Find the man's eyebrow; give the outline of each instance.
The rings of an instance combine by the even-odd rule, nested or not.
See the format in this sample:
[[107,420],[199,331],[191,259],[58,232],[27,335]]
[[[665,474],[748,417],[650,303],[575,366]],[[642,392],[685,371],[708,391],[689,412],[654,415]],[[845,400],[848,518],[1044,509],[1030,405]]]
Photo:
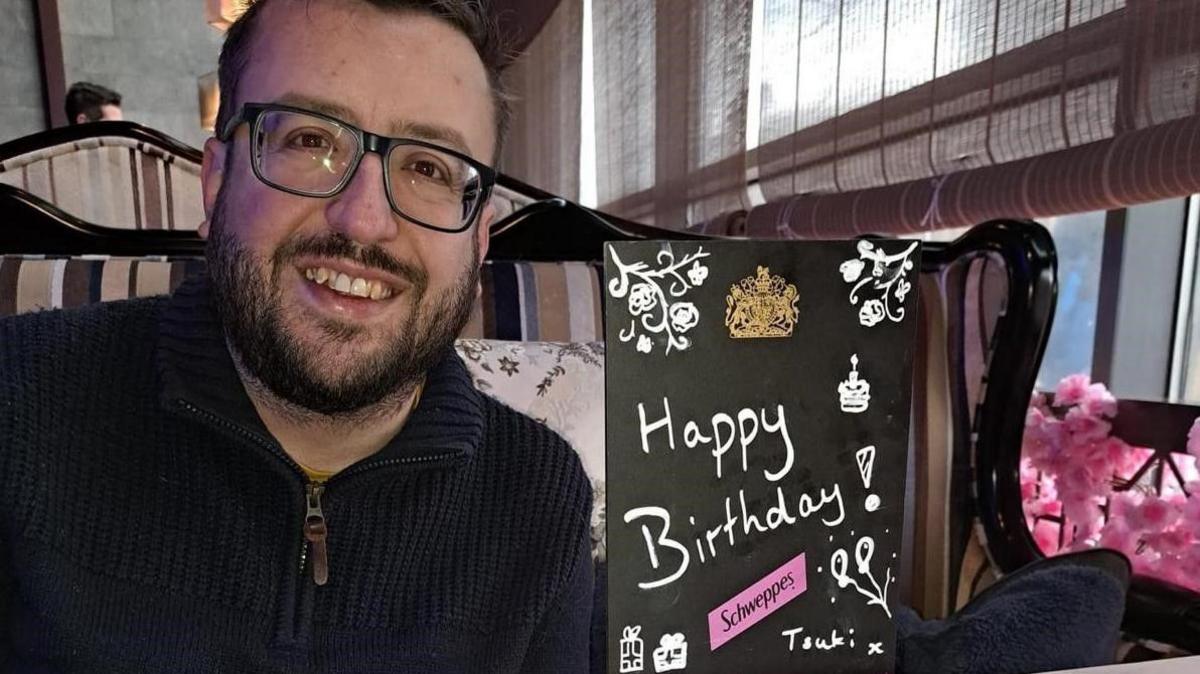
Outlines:
[[[398,121],[391,124],[389,134],[393,137],[409,138],[437,143],[471,156],[466,140],[462,133],[450,126],[420,122]],[[276,100],[277,103],[296,107],[331,116],[357,126],[362,126],[353,110],[346,106],[331,100],[293,92],[287,92]]]
[[396,137],[411,138],[441,144],[465,154],[470,155],[465,139],[461,133],[455,129],[448,126],[415,122],[395,122],[391,128],[391,133]]
[[276,103],[295,107],[327,115],[355,125],[359,124],[357,117],[353,111],[348,107],[331,100],[292,92],[287,92],[277,99]]

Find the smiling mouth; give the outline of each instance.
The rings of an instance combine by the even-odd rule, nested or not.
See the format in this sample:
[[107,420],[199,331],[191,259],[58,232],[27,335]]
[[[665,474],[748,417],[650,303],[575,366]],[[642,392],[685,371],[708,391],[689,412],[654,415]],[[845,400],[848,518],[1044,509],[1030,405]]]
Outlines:
[[343,296],[380,301],[388,299],[398,291],[388,285],[379,281],[349,276],[343,273],[322,267],[303,268],[303,275],[313,283],[324,286],[334,292]]

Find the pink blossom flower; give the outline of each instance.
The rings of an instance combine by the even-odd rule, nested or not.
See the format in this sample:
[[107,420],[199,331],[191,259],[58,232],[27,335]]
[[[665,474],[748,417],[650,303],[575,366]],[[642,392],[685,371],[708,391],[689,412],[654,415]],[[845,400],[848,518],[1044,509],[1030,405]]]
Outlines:
[[1138,537],[1122,522],[1111,518],[1103,528],[1097,544],[1101,547],[1112,549],[1122,552],[1131,557],[1136,554]]
[[1062,453],[1067,433],[1063,422],[1032,407],[1027,413],[1027,421],[1023,439],[1022,451],[1024,456],[1028,457],[1037,469],[1050,472],[1060,466],[1063,460]]
[[1195,590],[1200,591],[1200,541],[1194,543],[1179,557],[1177,566],[1181,580],[1180,584]]
[[1078,404],[1083,401],[1090,383],[1090,377],[1086,374],[1075,374],[1062,379],[1056,388],[1054,403],[1054,407],[1065,407]]
[[1088,413],[1083,407],[1077,407],[1070,410],[1065,417],[1064,424],[1069,433],[1072,443],[1081,444],[1099,441],[1107,437],[1111,430],[1111,424],[1099,417]]
[[1132,513],[1141,505],[1143,498],[1141,494],[1135,491],[1124,491],[1114,493],[1109,499],[1109,523],[1119,523],[1121,527],[1130,528],[1129,519]]
[[1174,457],[1177,466],[1180,470],[1181,475],[1185,484],[1194,481],[1200,481],[1200,458],[1183,455],[1177,455]]
[[1130,446],[1114,467],[1114,471],[1117,476],[1126,480],[1130,479],[1154,453],[1152,450]]
[[1161,532],[1175,525],[1181,514],[1179,505],[1169,500],[1154,496],[1146,496],[1141,504],[1130,510],[1126,516],[1128,526],[1133,530],[1145,534]]
[[1117,415],[1117,400],[1102,383],[1092,383],[1085,389],[1080,406],[1087,414],[1098,417],[1111,418]]
[[1062,514],[1062,505],[1059,501],[1042,498],[1030,501],[1023,504],[1027,515],[1034,518],[1041,517],[1056,517]]
[[1200,418],[1197,417],[1189,431],[1186,445],[1188,453],[1200,460]]
[[1033,532],[1033,538],[1039,549],[1046,555],[1053,555],[1059,551],[1059,526],[1054,523],[1046,521],[1040,521],[1035,526]]
[[1092,496],[1083,496],[1062,501],[1062,513],[1071,525],[1075,527],[1075,540],[1090,539],[1101,530],[1103,513],[1098,506],[1097,498]]
[[1040,478],[1039,472],[1033,465],[1029,458],[1023,457],[1020,463],[1020,479],[1022,500],[1025,504],[1037,496]]
[[1188,492],[1191,496],[1186,501],[1181,508],[1181,517],[1185,526],[1190,527],[1197,535],[1199,541],[1200,539],[1200,480],[1190,482],[1186,484]]
[[1064,500],[1077,501],[1088,498],[1094,493],[1097,480],[1085,464],[1074,464],[1059,474],[1056,480],[1056,484],[1060,497]]
[[1178,526],[1166,531],[1147,534],[1145,538],[1147,544],[1163,555],[1176,558],[1183,554],[1192,544],[1194,540],[1193,533],[1182,526]]
[[1188,436],[1187,455],[1178,454],[1173,457],[1182,479],[1168,479],[1159,493],[1151,493],[1142,485],[1114,493],[1115,486],[1130,478],[1154,457],[1154,449],[1132,447],[1119,438],[1111,437],[1111,419],[1117,415],[1117,401],[1105,386],[1081,374],[1064,378],[1056,389],[1051,407],[1043,394],[1031,396],[1022,443],[1020,479],[1024,515],[1036,545],[1046,554],[1097,547],[1115,548],[1130,557],[1136,573],[1153,575],[1200,591],[1200,418],[1194,424]]

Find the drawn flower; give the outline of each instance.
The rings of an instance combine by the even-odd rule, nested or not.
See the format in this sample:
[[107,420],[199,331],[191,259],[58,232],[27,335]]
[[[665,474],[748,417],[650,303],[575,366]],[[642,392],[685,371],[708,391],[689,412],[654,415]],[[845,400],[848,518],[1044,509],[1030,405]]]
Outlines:
[[861,308],[859,312],[859,318],[860,324],[866,327],[871,327],[881,322],[884,318],[886,314],[885,308],[881,300],[877,299],[866,300]]
[[851,259],[842,263],[839,268],[845,282],[850,283],[857,281],[860,278],[865,265],[863,261],[856,259]]
[[508,358],[504,356],[502,356],[499,361],[501,370],[510,377],[519,373],[519,365],[517,361]]
[[699,312],[693,303],[689,302],[678,302],[669,307],[668,312],[671,324],[675,331],[681,333],[685,332],[695,326],[699,320]]
[[687,275],[693,286],[700,286],[707,277],[708,275],[708,269],[697,261],[696,261],[690,269],[688,270]]
[[631,313],[636,316],[654,309],[657,303],[657,296],[655,292],[655,285],[643,282],[633,286],[629,295],[629,308]]
[[897,281],[894,293],[895,296],[898,301],[903,302],[908,293],[911,289],[912,285],[905,279],[901,277]]
[[636,347],[637,351],[644,353],[650,353],[652,349],[652,340],[645,334],[639,336]]

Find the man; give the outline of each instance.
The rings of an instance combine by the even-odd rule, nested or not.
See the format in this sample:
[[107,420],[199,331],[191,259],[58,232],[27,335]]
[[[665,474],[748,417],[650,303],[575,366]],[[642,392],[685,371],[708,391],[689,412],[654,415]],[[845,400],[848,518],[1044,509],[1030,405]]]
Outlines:
[[87,82],[76,82],[68,90],[65,101],[66,113],[69,123],[73,125],[99,121],[119,121],[123,119],[121,106],[122,98],[119,93],[103,86]]
[[3,597],[9,670],[92,672],[585,672],[592,579],[588,532],[591,491],[575,453],[552,431],[477,393],[451,346],[472,306],[492,212],[487,202],[506,113],[489,25],[471,0],[261,0],[230,30],[220,59],[222,99],[217,136],[204,145],[203,193],[208,221],[208,271],[170,297],[23,316],[0,323],[0,477],[8,501],[3,516]]

